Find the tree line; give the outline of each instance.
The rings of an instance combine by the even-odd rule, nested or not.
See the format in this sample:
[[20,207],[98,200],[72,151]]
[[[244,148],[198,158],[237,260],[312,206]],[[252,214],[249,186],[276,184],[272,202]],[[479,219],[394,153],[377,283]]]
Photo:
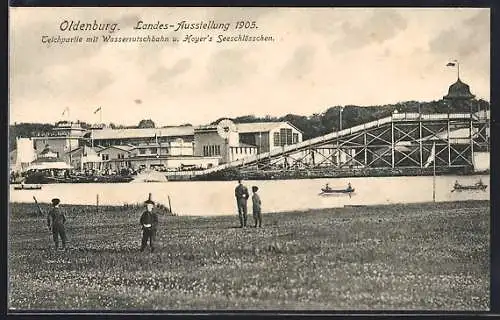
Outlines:
[[[347,128],[389,116],[396,111],[400,113],[420,112],[425,113],[469,112],[471,107],[473,112],[480,110],[489,110],[490,103],[481,99],[473,99],[470,104],[462,103],[448,104],[445,100],[440,100],[427,102],[409,101],[393,104],[373,106],[362,106],[350,105],[329,107],[324,113],[317,113],[307,116],[293,114],[289,114],[279,117],[267,116],[259,117],[252,115],[245,115],[230,119],[237,123],[268,122],[273,122],[288,121],[303,132],[303,139],[306,140],[339,130],[340,126],[340,113],[342,113],[342,128]],[[48,133],[56,126],[52,124],[30,123],[17,123],[9,126],[9,150],[15,149],[16,142],[15,141],[16,137],[23,137],[42,136]],[[154,122],[150,119],[144,119],[139,122],[137,126],[124,126],[111,123],[107,126],[114,129],[127,128],[155,128]],[[90,124],[79,121],[83,128],[90,129]],[[220,118],[210,123],[215,124],[223,118]],[[189,122],[181,125],[184,126],[190,126]]]

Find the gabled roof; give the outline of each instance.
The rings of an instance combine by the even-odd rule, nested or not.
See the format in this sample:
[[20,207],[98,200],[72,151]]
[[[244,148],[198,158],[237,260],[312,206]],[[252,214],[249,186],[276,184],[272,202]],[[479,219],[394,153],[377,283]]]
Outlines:
[[[91,147],[87,146],[83,146],[76,148],[70,151],[66,152],[68,154],[72,154],[83,150],[85,153],[85,149],[90,150],[88,149],[92,149]],[[106,147],[100,146],[94,146],[94,148],[95,152],[99,152],[105,148]]]
[[117,149],[121,151],[128,152],[129,152],[137,147],[129,145],[128,145],[113,145],[105,147],[104,147],[98,152],[102,152],[106,150],[107,149]]
[[137,147],[129,145],[112,145],[114,146],[110,146],[127,152],[128,152]]
[[194,135],[194,128],[191,126],[178,126],[180,127],[153,128],[111,129],[93,130],[94,140],[113,139],[140,138],[155,138],[155,134],[158,137],[181,136],[190,136]]

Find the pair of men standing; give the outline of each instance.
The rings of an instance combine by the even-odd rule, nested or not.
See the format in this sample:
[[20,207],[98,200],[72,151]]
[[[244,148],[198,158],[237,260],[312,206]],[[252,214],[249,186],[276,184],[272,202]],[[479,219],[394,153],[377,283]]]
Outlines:
[[[247,201],[249,197],[248,189],[242,183],[240,178],[237,186],[235,189],[235,195],[237,204],[238,212],[240,223],[240,228],[246,227],[247,223]],[[252,197],[253,211],[253,215],[255,223],[255,227],[261,227],[262,222],[261,213],[261,201],[259,195],[257,194],[258,188],[257,186],[253,186],[252,189],[253,193]]]

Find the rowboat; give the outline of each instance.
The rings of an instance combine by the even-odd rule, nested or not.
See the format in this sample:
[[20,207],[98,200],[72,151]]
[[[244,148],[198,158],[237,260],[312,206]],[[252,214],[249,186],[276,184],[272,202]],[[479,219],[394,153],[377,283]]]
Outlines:
[[458,191],[477,190],[484,191],[487,189],[487,185],[486,185],[481,182],[479,182],[473,185],[462,185],[456,182],[451,191],[451,192]]
[[40,190],[42,187],[39,185],[30,185],[21,184],[21,185],[16,186],[15,185],[14,190]]
[[330,189],[322,188],[322,193],[351,193],[355,191],[355,189],[354,188],[338,189]]
[[350,198],[353,192],[354,194],[355,189],[349,186],[350,187],[348,187],[344,189],[333,189],[329,187],[327,187],[321,188],[321,193],[318,194],[320,195],[333,195],[338,194],[336,195],[348,194]]

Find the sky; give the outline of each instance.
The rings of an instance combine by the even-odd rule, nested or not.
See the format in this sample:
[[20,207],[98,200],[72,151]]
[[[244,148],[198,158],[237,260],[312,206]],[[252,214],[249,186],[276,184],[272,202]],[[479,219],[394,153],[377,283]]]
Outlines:
[[[128,125],[137,125],[141,119],[151,119],[159,126],[185,124],[202,125],[220,118],[246,115],[265,116],[282,116],[289,114],[310,115],[323,112],[331,106],[344,105],[373,106],[412,100],[429,101],[441,99],[457,77],[456,68],[445,66],[450,60],[457,59],[460,64],[460,77],[478,98],[490,101],[490,9],[451,8],[163,8],[16,8],[9,8],[9,123],[29,122],[52,123],[62,120],[100,122]],[[271,42],[143,43],[103,43],[102,36],[176,36],[181,40],[187,35],[235,36],[242,34],[271,36],[276,40]],[[193,23],[212,21],[231,24],[230,30],[133,30],[137,22],[177,24],[182,21]],[[60,31],[60,25],[64,20],[89,23],[117,23],[119,29],[112,33],[108,31]],[[42,36],[82,36],[84,43],[62,44],[42,44]],[[258,29],[234,30],[235,22],[242,20],[255,21]],[[87,36],[98,35],[100,42],[85,43]],[[93,113],[99,106],[103,112]]]

